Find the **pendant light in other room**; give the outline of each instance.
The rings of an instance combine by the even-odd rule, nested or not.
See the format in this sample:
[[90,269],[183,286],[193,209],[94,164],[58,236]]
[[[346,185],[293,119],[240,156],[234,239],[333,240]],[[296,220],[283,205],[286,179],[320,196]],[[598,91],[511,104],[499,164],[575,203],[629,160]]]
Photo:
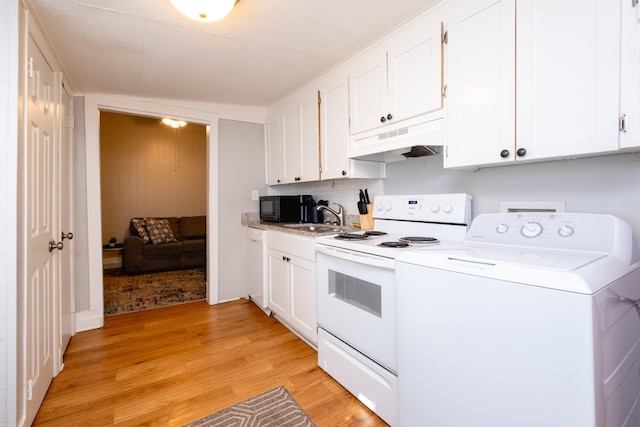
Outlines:
[[180,120],[176,120],[168,118],[163,118],[161,122],[168,126],[169,126],[177,129],[186,126],[187,122]]
[[174,7],[189,18],[202,22],[210,22],[220,20],[228,15],[239,0],[170,0]]

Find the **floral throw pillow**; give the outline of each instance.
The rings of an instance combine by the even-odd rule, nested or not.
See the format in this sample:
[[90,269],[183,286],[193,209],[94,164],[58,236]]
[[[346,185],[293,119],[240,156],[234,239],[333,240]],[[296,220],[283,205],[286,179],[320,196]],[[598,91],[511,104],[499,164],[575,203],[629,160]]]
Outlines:
[[133,220],[132,218],[132,223],[135,229],[143,241],[143,244],[147,244],[151,242],[150,236],[149,235],[147,231],[145,218],[134,218]]
[[151,218],[146,218],[145,220],[147,232],[151,240],[154,245],[164,243],[174,242],[178,240],[174,238],[172,230],[167,219]]

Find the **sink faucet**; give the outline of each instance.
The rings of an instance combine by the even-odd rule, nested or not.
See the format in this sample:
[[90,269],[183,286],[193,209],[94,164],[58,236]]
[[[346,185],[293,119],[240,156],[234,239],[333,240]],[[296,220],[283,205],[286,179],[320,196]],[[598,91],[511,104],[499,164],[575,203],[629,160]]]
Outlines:
[[323,210],[323,209],[328,211],[334,215],[337,218],[339,227],[340,226],[344,226],[345,224],[345,212],[343,206],[339,204],[335,203],[334,204],[338,206],[338,210],[336,211],[326,206],[322,205],[318,205],[316,209],[319,211]]

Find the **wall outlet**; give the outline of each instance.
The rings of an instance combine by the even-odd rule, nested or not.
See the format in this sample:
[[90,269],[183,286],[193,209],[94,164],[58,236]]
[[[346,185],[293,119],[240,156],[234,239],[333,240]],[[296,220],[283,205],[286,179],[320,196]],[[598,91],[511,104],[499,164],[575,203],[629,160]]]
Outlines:
[[258,190],[252,190],[251,193],[251,199],[252,201],[256,201],[259,200],[259,194]]

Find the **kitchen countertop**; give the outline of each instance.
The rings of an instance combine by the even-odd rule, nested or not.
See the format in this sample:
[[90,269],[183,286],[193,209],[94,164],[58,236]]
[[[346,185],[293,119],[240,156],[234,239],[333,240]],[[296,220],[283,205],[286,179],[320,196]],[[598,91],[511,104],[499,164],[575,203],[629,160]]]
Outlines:
[[[347,226],[339,227],[337,225],[325,224],[315,224],[309,223],[305,224],[295,223],[285,223],[265,222],[259,221],[259,214],[255,213],[241,213],[241,225],[266,230],[273,230],[306,236],[315,237],[326,235],[337,234],[341,232],[352,232],[358,229],[352,225],[359,221],[359,215],[347,215]],[[299,228],[307,226],[327,227],[332,227],[332,230],[326,231],[310,231]]]

